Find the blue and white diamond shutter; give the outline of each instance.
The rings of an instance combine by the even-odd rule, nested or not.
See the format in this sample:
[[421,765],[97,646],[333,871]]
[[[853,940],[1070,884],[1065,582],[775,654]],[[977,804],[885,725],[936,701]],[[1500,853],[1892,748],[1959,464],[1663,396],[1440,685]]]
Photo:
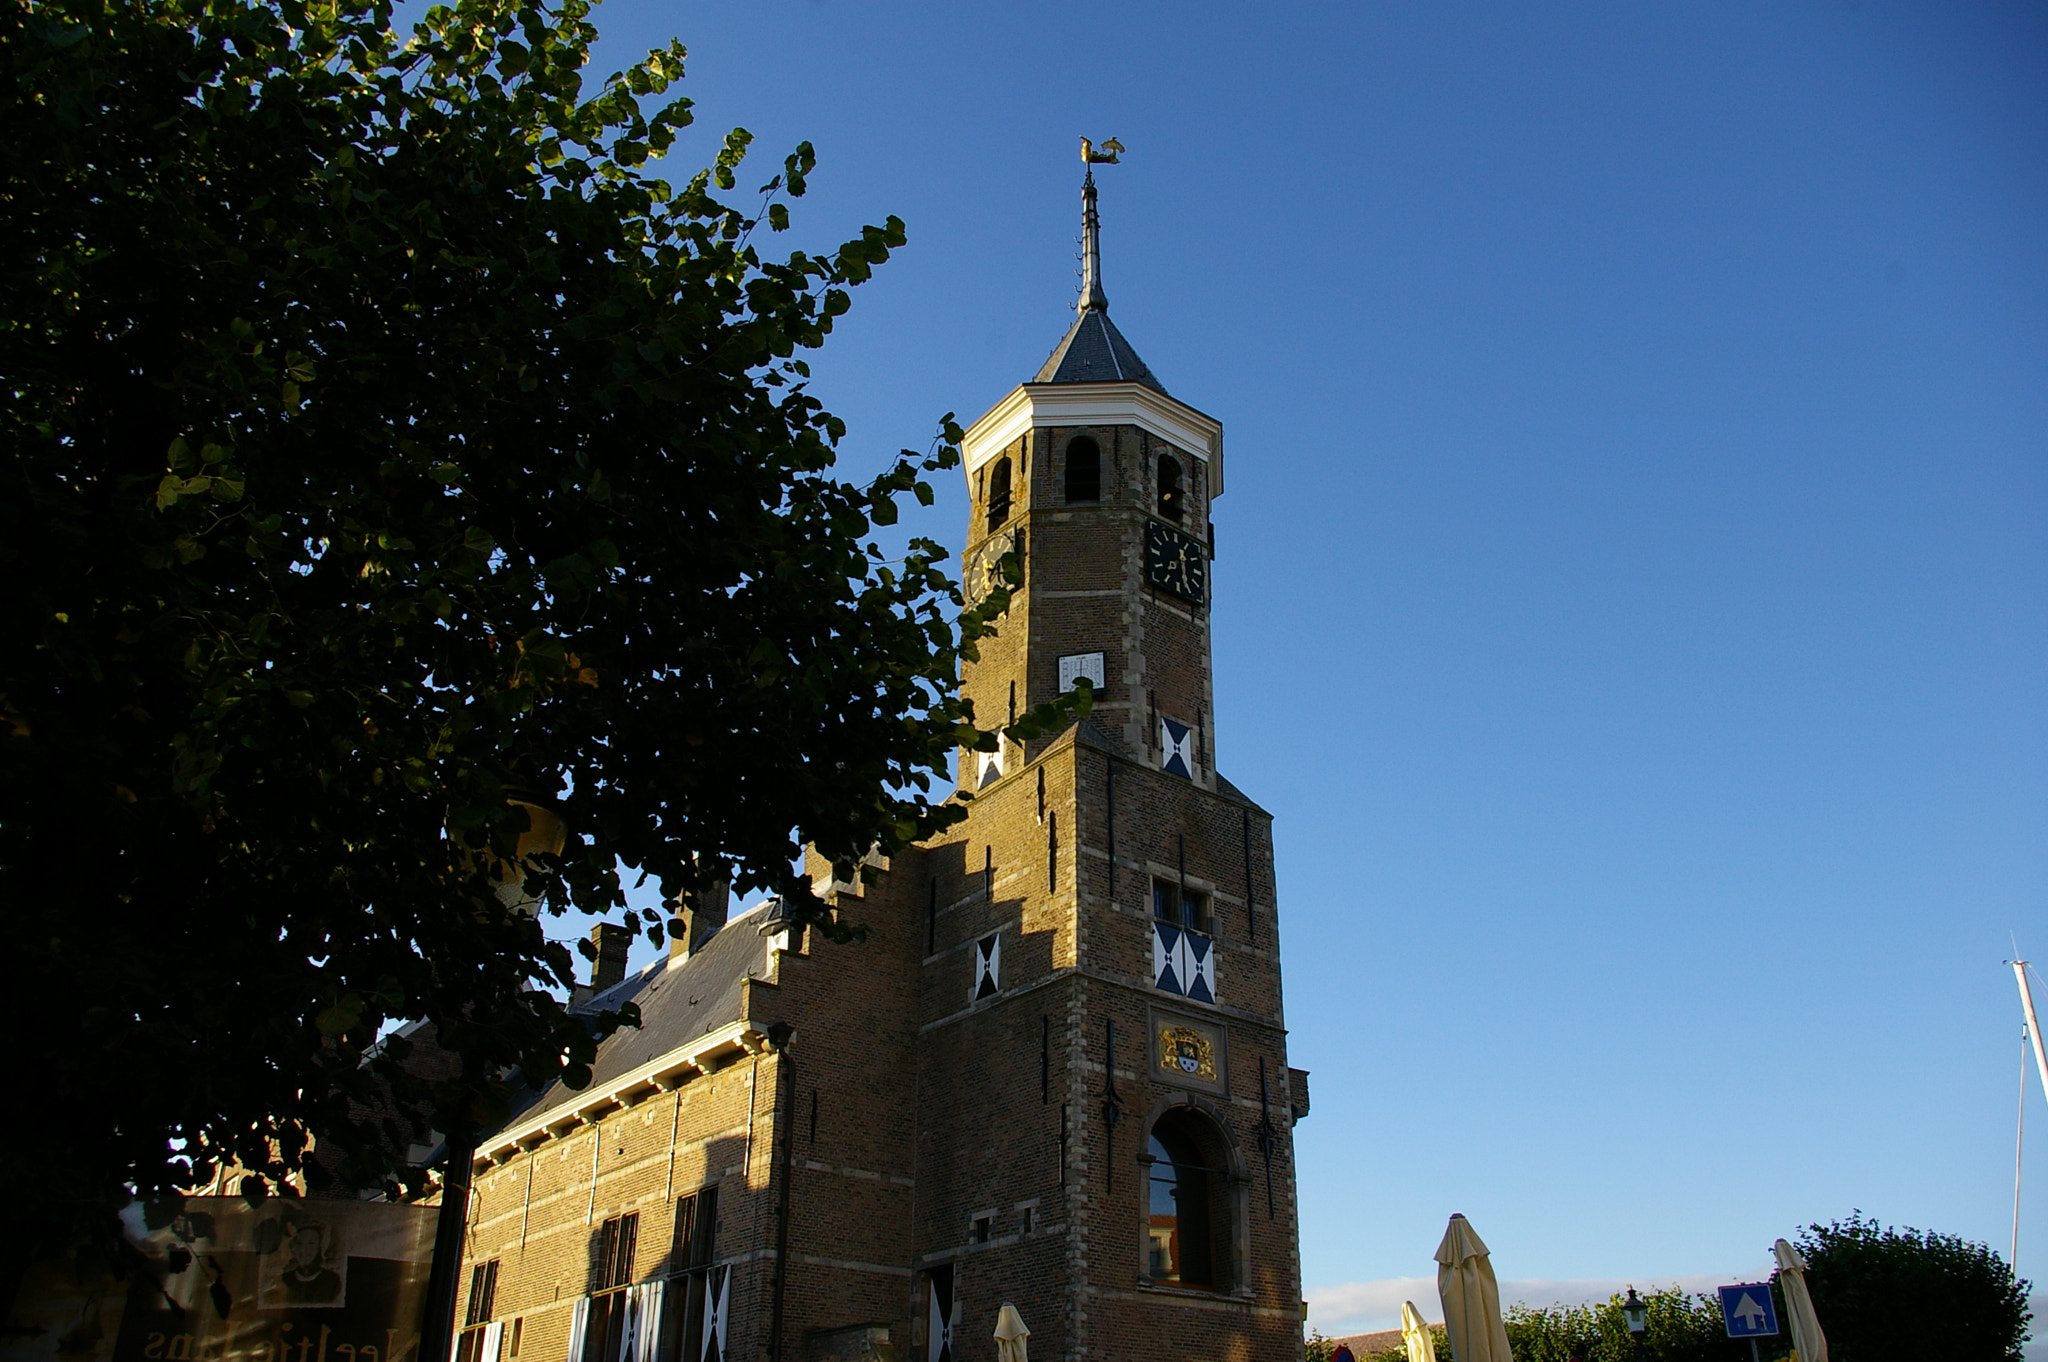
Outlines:
[[972,997],[977,1001],[994,995],[1000,988],[1000,933],[995,933],[976,943],[975,976]]
[[1214,993],[1214,970],[1215,954],[1213,940],[1196,933],[1185,931],[1182,935],[1185,961],[1181,976],[1186,984],[1186,996],[1197,1001],[1213,1004],[1216,1000]]
[[1153,925],[1153,968],[1155,987],[1161,991],[1211,1004],[1215,1004],[1215,944],[1212,938],[1200,933],[1155,921]]
[[1153,943],[1153,962],[1155,985],[1159,990],[1179,995],[1185,991],[1181,983],[1178,965],[1180,953],[1181,930],[1155,921]]
[[951,1264],[936,1267],[930,1274],[929,1315],[927,1333],[927,1362],[953,1362],[952,1338],[958,1315],[957,1304],[953,1298]]
[[709,1296],[704,1315],[700,1354],[708,1362],[724,1362],[731,1272],[729,1265],[710,1273],[708,1280]]
[[1192,729],[1162,716],[1160,720],[1161,732],[1162,770],[1192,780]]

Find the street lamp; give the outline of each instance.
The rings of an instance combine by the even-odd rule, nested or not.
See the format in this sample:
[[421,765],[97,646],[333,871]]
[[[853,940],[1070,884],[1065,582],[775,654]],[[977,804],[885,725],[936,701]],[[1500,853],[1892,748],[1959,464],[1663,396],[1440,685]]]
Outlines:
[[1628,1289],[1627,1297],[1621,1307],[1627,1328],[1635,1341],[1640,1342],[1647,1329],[1647,1304],[1641,1300],[1632,1285]]

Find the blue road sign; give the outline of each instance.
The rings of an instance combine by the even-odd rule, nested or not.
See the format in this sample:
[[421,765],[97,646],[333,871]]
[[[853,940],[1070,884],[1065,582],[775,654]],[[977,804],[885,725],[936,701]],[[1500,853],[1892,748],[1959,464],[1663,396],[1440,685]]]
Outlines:
[[1729,1338],[1753,1338],[1777,1335],[1780,1330],[1769,1283],[1751,1283],[1718,1287],[1719,1303]]

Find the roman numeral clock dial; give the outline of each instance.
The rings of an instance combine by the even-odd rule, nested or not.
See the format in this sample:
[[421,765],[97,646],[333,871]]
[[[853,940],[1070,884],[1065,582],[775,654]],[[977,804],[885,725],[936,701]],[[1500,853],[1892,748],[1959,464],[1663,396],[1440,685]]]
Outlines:
[[1206,546],[1199,540],[1157,521],[1148,521],[1146,552],[1147,579],[1153,586],[1195,604],[1203,603],[1206,587]]

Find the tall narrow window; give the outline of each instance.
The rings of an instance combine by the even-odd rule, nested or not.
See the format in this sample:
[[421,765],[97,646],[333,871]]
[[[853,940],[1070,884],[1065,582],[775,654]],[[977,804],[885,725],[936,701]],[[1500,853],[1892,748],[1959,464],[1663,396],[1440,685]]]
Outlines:
[[1153,880],[1153,968],[1156,989],[1210,1004],[1216,1003],[1216,954],[1208,916],[1209,904],[1205,895],[1182,890],[1173,880]]
[[463,1327],[456,1344],[456,1362],[497,1362],[502,1326],[494,1323],[495,1290],[499,1269],[499,1260],[473,1265],[470,1277],[468,1298],[464,1314]]
[[1092,503],[1101,500],[1101,458],[1098,444],[1091,437],[1081,436],[1070,441],[1065,452],[1064,499],[1067,503]]
[[628,1299],[637,1244],[638,1213],[630,1213],[604,1221],[591,1240],[590,1293],[584,1327],[583,1346],[579,1362],[621,1362],[632,1320]]
[[1158,513],[1164,518],[1178,523],[1183,520],[1185,497],[1182,468],[1178,460],[1167,454],[1161,454],[1157,463],[1157,479]]
[[680,1281],[681,1362],[702,1362],[717,1355],[710,1350],[710,1335],[720,1335],[716,1316],[719,1299],[713,1266],[717,1220],[717,1187],[713,1185],[678,1200],[670,1262],[670,1275]]
[[1012,462],[1007,456],[995,463],[989,481],[987,500],[987,530],[992,533],[1003,525],[1010,517],[1012,506]]
[[1217,1169],[1205,1158],[1194,1120],[1170,1112],[1154,1129],[1147,1148],[1151,1158],[1148,1195],[1146,1270],[1153,1282],[1198,1287],[1219,1286],[1215,1248],[1220,1238],[1227,1240],[1228,1228],[1220,1223],[1219,1213],[1223,1208]]

